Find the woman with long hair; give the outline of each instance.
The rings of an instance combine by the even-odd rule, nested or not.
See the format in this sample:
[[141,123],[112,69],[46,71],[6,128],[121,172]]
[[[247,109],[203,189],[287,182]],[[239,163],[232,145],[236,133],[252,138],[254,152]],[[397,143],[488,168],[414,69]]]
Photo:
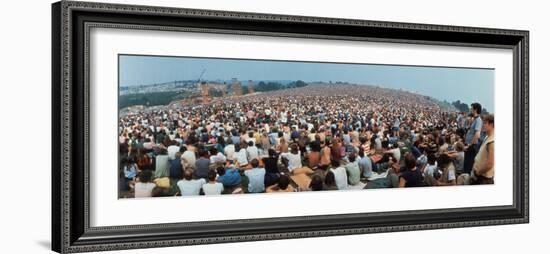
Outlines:
[[313,175],[311,181],[309,185],[309,190],[314,191],[322,191],[323,189],[323,179],[318,175]]
[[262,159],[266,170],[266,174],[264,180],[265,186],[270,186],[274,184],[278,181],[280,177],[280,173],[278,167],[278,162],[279,156],[274,149],[268,149],[268,157],[266,157]]
[[331,171],[327,171],[323,185],[323,190],[338,190],[338,187],[337,187],[334,173]]

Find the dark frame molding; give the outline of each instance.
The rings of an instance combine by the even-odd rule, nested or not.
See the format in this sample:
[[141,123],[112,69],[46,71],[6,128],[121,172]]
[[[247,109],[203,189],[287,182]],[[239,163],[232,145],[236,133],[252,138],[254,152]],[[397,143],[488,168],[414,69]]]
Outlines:
[[[529,66],[528,31],[388,22],[265,14],[128,5],[63,1],[52,4],[52,250],[64,253],[202,244],[355,234],[525,223],[529,221],[529,115],[528,78]],[[514,57],[513,166],[514,183],[513,206],[477,207],[396,212],[350,214],[184,223],[103,227],[89,227],[89,117],[89,84],[88,77],[89,31],[92,27],[241,34],[249,35],[387,42],[432,45],[442,45],[512,49]]]

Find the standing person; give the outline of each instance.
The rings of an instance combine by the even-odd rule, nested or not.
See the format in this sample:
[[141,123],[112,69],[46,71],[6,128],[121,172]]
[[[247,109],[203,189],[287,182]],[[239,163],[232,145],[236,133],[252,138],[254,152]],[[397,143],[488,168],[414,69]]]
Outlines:
[[483,117],[483,129],[487,135],[483,141],[479,151],[475,158],[473,168],[474,178],[472,184],[494,184],[494,116],[490,114]]
[[478,151],[477,145],[481,134],[482,125],[482,121],[480,115],[482,107],[479,103],[471,103],[471,112],[473,120],[466,134],[465,139],[466,150],[465,152],[464,165],[463,172],[469,174],[471,171],[474,163],[474,159]]
[[244,172],[245,176],[247,176],[249,181],[248,188],[248,192],[253,193],[259,193],[264,192],[265,188],[264,181],[264,179],[266,172],[264,168],[259,168],[259,163],[257,159],[253,159],[250,163],[253,168]]
[[202,185],[202,190],[203,188],[204,195],[221,195],[224,189],[224,188],[223,184],[216,181],[217,174],[215,170],[210,170],[208,173],[208,178],[209,182]]
[[463,138],[467,129],[468,129],[468,121],[467,112],[461,112],[461,118],[459,124],[459,129],[458,134]]

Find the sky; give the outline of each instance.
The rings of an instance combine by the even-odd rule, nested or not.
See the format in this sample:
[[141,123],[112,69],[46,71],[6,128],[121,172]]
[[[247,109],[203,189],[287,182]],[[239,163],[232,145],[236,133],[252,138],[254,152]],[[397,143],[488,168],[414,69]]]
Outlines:
[[301,80],[307,82],[321,81],[344,82],[359,84],[377,85],[382,87],[405,90],[425,95],[441,100],[454,101],[459,100],[464,103],[478,102],[490,112],[494,112],[494,69],[440,67],[389,65],[384,65],[361,63],[339,63],[301,62],[262,60],[225,59],[153,56],[119,55],[119,86],[128,86],[144,85],[182,80],[193,80],[198,79],[203,71],[202,81],[229,80],[234,77],[241,81],[252,80]]

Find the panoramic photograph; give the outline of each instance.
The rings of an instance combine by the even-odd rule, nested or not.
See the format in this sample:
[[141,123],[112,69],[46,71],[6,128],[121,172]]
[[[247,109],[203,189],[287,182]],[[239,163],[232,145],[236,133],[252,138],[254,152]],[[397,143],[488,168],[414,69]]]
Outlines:
[[494,161],[494,69],[444,66],[421,66],[357,63],[344,63],[212,58],[173,56],[122,55],[118,56],[118,198],[183,197],[193,196],[262,194],[322,191],[366,191],[380,189],[419,187],[434,188],[443,187],[458,188],[469,185],[495,184]]

